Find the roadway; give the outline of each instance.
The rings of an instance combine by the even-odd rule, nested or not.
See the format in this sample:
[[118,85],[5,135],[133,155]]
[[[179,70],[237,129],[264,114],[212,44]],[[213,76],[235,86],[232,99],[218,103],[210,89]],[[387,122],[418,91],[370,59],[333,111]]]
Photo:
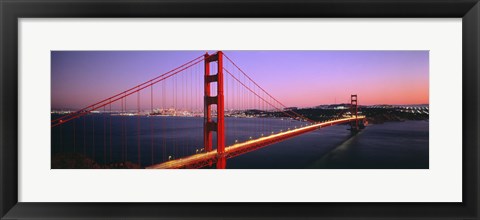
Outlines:
[[[225,148],[225,153],[223,156],[227,158],[231,158],[273,144],[314,130],[339,124],[346,123],[357,120],[363,120],[366,116],[358,116],[358,118],[354,117],[348,117],[317,123],[302,127],[278,133],[252,140],[232,145]],[[148,169],[168,169],[191,168],[200,168],[205,166],[214,164],[219,156],[215,150],[208,152],[200,153],[185,157],[146,167]]]

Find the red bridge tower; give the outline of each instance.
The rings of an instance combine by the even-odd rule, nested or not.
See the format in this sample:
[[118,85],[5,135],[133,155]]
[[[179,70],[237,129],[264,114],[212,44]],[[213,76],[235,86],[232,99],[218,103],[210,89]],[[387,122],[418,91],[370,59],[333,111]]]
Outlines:
[[[358,110],[357,99],[357,95],[355,94],[356,95],[351,95],[351,100],[350,111],[352,116],[358,117]],[[351,123],[351,130],[354,131],[358,131],[359,129],[359,125],[358,120],[355,120],[355,121]]]
[[[225,133],[224,110],[224,101],[223,78],[223,53],[219,51],[215,54],[210,55],[206,52],[204,62],[205,69],[204,88],[204,147],[206,152],[212,151],[212,132],[216,131],[217,137],[217,169],[226,169],[225,146],[225,141],[224,137]],[[210,70],[210,63],[217,61],[217,75],[211,75]],[[217,82],[217,96],[212,96],[210,83]],[[212,105],[217,105],[217,120],[214,122],[212,115]]]

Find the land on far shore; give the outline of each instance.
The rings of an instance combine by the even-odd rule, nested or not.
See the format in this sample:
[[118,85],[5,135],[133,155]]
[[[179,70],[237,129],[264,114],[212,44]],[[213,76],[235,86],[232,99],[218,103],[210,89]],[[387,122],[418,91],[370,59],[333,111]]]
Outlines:
[[[369,123],[377,124],[381,123],[394,121],[419,120],[429,120],[429,110],[428,105],[405,106],[377,105],[375,106],[358,106],[358,114],[366,116]],[[350,114],[349,105],[347,104],[341,104],[337,105],[331,105],[312,108],[298,108],[292,107],[287,109],[297,113],[315,121],[322,121],[337,117],[339,117]],[[280,112],[264,112],[257,110],[249,110],[244,113],[253,117],[286,117]]]

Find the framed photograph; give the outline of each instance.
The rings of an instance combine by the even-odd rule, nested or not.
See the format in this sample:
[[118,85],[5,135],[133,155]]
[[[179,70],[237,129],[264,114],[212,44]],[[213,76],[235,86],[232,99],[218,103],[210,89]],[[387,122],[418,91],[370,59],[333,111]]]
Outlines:
[[479,219],[479,153],[478,148],[479,38],[480,5],[477,0],[459,1],[428,0],[402,1],[297,1],[283,0],[247,2],[229,1],[100,1],[78,0],[50,1],[1,1],[1,95],[0,101],[1,219],[96,219],[101,218],[148,219],[222,219],[229,218],[262,219],[345,219],[368,218],[397,219]]

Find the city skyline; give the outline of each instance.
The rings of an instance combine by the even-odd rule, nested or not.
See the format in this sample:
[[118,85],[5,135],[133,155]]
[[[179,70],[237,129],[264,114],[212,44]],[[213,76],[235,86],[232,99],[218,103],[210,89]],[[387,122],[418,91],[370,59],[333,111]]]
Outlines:
[[[304,108],[321,105],[347,103],[350,94],[360,94],[359,105],[410,105],[429,104],[428,82],[429,78],[429,51],[223,51],[227,55],[236,61],[246,73],[287,106],[292,106]],[[52,77],[52,109],[79,109],[97,101],[99,97],[108,97],[161,74],[205,53],[205,51],[51,51]],[[292,90],[284,89],[286,86]]]

